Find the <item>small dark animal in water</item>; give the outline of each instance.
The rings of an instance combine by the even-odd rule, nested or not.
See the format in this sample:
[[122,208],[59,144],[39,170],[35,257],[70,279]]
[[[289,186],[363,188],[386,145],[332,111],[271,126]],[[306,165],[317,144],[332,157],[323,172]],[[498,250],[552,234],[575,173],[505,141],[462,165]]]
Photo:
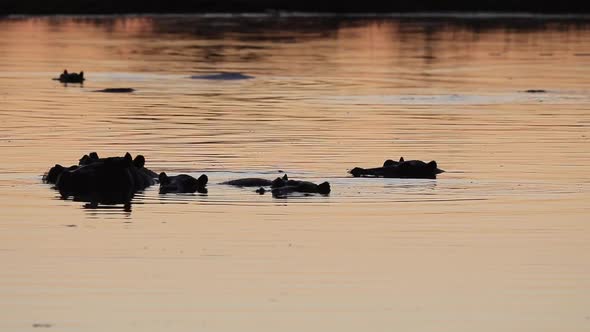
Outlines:
[[247,75],[237,72],[225,72],[221,73],[204,75],[197,75],[191,76],[192,79],[196,79],[217,80],[240,80],[251,79],[255,77]]
[[85,80],[84,76],[84,72],[82,71],[79,73],[70,73],[69,74],[67,70],[63,70],[65,71],[59,76],[59,78],[53,80],[58,80],[63,83],[81,83]]
[[402,156],[398,161],[396,161],[389,159],[384,162],[382,167],[370,168],[365,169],[357,167],[350,171],[355,177],[360,176],[388,177],[386,175],[390,168],[398,166],[401,163],[406,162]]
[[182,174],[174,176],[168,176],[165,172],[159,173],[160,186],[159,190],[160,194],[172,193],[192,193],[196,192],[203,193],[207,193],[206,184],[207,186],[208,179],[207,175],[203,174],[197,179],[191,176],[186,174]]
[[371,168],[366,169],[358,167],[353,168],[349,173],[356,177],[374,177],[397,178],[426,178],[435,179],[438,173],[439,174],[445,171],[438,168],[436,161],[431,161],[427,163],[419,160],[413,160],[405,161],[402,156],[399,162],[388,160],[385,161],[383,167]]
[[289,194],[298,192],[299,193],[318,193],[326,195],[330,193],[330,186],[328,182],[325,182],[319,185],[307,181],[289,180],[287,173],[282,177],[278,177],[274,180],[270,180],[258,178],[246,178],[227,181],[221,184],[225,184],[242,187],[259,187],[255,192],[261,195],[265,194],[268,190],[264,187],[270,187],[274,197],[283,197]]
[[287,173],[282,177],[278,177],[274,180],[270,180],[259,178],[245,178],[232,180],[220,183],[222,184],[235,186],[240,187],[269,187],[273,188],[283,186],[288,180]]
[[548,91],[541,89],[530,89],[525,91],[527,93],[545,93]]
[[284,186],[277,187],[272,189],[272,193],[273,197],[285,197],[290,194],[295,193],[318,193],[323,195],[327,195],[331,192],[331,188],[329,182],[324,182],[320,184],[316,184],[308,181],[289,180]]
[[96,90],[93,92],[112,93],[131,93],[135,91],[135,89],[131,88],[104,88],[106,89]]

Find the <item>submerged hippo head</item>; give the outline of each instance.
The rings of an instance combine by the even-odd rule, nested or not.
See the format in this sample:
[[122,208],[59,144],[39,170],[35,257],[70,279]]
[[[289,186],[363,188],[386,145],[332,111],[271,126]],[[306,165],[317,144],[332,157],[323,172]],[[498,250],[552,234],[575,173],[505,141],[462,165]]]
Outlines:
[[52,184],[56,183],[58,178],[61,174],[62,172],[66,170],[66,168],[61,165],[57,164],[55,164],[55,166],[50,169],[44,177],[43,180],[47,183],[52,183]]
[[281,187],[287,185],[288,181],[289,181],[288,176],[286,173],[283,177],[278,177],[274,180],[273,180],[271,184],[271,188],[276,188]]
[[208,178],[207,175],[203,174],[197,179],[189,175],[185,174],[181,174],[174,176],[169,176],[164,172],[159,173],[160,187],[160,194],[171,193],[192,193],[197,191],[201,193],[206,193],[207,191],[206,186],[208,182]]
[[444,170],[438,168],[437,163],[437,162],[433,160],[428,163],[427,162],[427,166],[431,169],[434,174],[439,174],[445,172]]
[[66,70],[64,70],[62,74],[61,73],[58,79],[58,80],[63,83],[81,83],[85,80],[84,76],[84,72],[82,70],[79,74],[74,72],[75,73],[70,73]]
[[411,160],[399,164],[396,168],[396,172],[395,177],[416,178],[436,178],[437,174],[444,172],[442,169],[438,169],[436,161],[431,161],[427,163],[419,160]]
[[331,188],[329,183],[328,182],[324,182],[318,185],[318,193],[325,195],[329,194],[331,192]]
[[207,185],[208,181],[208,176],[204,174],[202,174],[197,180],[200,187],[205,187]]
[[394,161],[390,159],[386,160],[383,164],[383,167],[389,167],[397,165],[397,162]]
[[398,162],[397,162],[393,160],[389,159],[384,162],[383,167],[390,167],[398,165],[400,163],[404,162],[404,158],[402,157],[401,156]]
[[351,174],[355,177],[359,177],[365,174],[365,170],[364,169],[359,167],[356,167],[349,171],[350,175]]
[[165,172],[161,172],[158,177],[161,186],[162,185],[168,185],[170,183],[170,179],[166,173]]

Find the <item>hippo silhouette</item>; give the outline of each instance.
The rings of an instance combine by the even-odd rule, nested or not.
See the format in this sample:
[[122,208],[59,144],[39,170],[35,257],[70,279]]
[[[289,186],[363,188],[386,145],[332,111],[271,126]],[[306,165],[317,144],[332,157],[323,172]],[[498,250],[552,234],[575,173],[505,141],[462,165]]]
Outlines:
[[269,187],[273,188],[283,186],[288,180],[287,173],[282,177],[278,177],[274,180],[270,180],[259,178],[245,178],[232,180],[220,183],[222,184],[235,186],[240,187]]
[[389,159],[384,162],[382,167],[370,168],[365,169],[357,167],[350,171],[351,174],[356,177],[361,176],[387,177],[386,174],[392,167],[397,167],[401,163],[406,162],[402,156],[398,161],[396,161]]
[[93,92],[112,93],[131,93],[135,91],[135,89],[131,88],[104,88],[106,89],[96,90]]
[[419,160],[413,160],[405,161],[402,156],[398,162],[390,160],[385,160],[383,167],[371,168],[366,169],[358,167],[353,168],[349,173],[356,177],[374,177],[397,178],[424,178],[435,179],[438,173],[439,174],[445,171],[438,168],[436,161],[431,161],[427,163]]
[[160,188],[159,190],[160,194],[173,193],[192,193],[196,192],[203,193],[207,193],[206,184],[207,186],[208,179],[207,175],[203,174],[197,179],[191,176],[186,174],[182,174],[174,176],[168,176],[165,172],[159,173]]
[[240,187],[259,187],[255,192],[262,195],[268,191],[265,187],[270,187],[273,196],[278,197],[283,197],[292,193],[318,193],[326,195],[330,193],[330,186],[328,181],[318,185],[311,182],[295,180],[289,179],[287,173],[282,177],[278,177],[274,180],[270,180],[258,178],[247,178],[232,180],[221,183]]
[[135,177],[132,173],[133,161],[130,154],[126,154],[125,157],[113,157],[100,159],[77,167],[75,169],[62,171],[58,177],[56,183],[56,187],[59,191],[62,197],[75,196],[115,196],[128,197],[132,196],[136,189]]
[[60,78],[56,78],[53,80],[58,80],[63,83],[81,83],[85,80],[84,76],[84,72],[82,71],[79,73],[70,73],[69,74],[67,70],[63,70],[65,71],[58,77]]
[[79,164],[68,167],[64,167],[58,164],[54,166],[44,175],[43,179],[46,183],[55,184],[55,189],[59,190],[60,194],[65,198],[72,196],[77,200],[97,202],[125,202],[125,199],[130,199],[136,191],[142,190],[156,183],[157,174],[145,167],[145,158],[139,154],[134,160],[128,152],[124,157],[100,158],[95,151],[79,159]]
[[271,190],[273,197],[284,197],[290,194],[295,193],[318,193],[323,195],[327,195],[331,192],[331,188],[329,182],[324,182],[320,184],[316,184],[308,181],[288,180],[283,186],[277,187]]
[[255,77],[247,75],[237,72],[222,72],[222,73],[203,75],[194,75],[190,77],[193,79],[218,80],[240,80],[251,79]]

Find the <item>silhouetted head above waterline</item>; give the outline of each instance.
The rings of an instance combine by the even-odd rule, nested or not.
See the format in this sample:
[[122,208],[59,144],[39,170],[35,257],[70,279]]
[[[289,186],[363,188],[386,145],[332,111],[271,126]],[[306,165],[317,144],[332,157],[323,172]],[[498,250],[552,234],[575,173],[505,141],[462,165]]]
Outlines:
[[135,92],[135,89],[131,88],[106,88],[104,89],[98,90],[94,90],[94,92],[111,93],[131,93]]
[[101,158],[95,151],[81,157],[77,164],[66,168],[58,164],[54,166],[43,176],[43,180],[47,183],[53,184],[63,198],[74,197],[74,199],[93,203],[112,204],[127,203],[136,192],[144,189],[156,183],[156,174],[145,167],[145,158],[139,154],[134,160],[129,152],[122,157],[113,157]]
[[57,78],[54,78],[54,80],[58,80],[63,83],[83,83],[85,79],[84,76],[84,72],[82,71],[79,73],[69,73],[66,68],[61,75]]
[[329,182],[325,182],[318,184],[312,182],[306,181],[292,180],[288,180],[283,186],[277,187],[272,189],[272,196],[281,198],[285,197],[291,194],[297,193],[310,194],[314,194],[328,195],[331,191],[331,187]]
[[[157,174],[145,167],[146,159],[143,155],[137,155],[134,159],[128,151],[123,157],[117,156],[113,157],[101,158],[97,152],[90,152],[79,159],[78,164],[66,167],[56,163],[44,176],[43,180],[47,183],[53,183],[64,199],[71,196],[89,200],[93,204],[99,201],[112,203],[124,200],[129,200],[139,191],[160,182],[160,194],[173,193],[207,193],[208,176],[203,174],[197,178],[187,174],[181,174],[170,176],[164,172]],[[243,178],[220,183],[242,187],[258,187],[256,193],[263,194],[270,189],[273,196],[282,198],[294,194],[301,194],[305,196],[313,194],[329,195],[332,187],[328,181],[317,184],[309,181],[293,180],[285,174],[272,180],[260,178]],[[406,160],[401,156],[397,162],[392,159],[385,160],[382,167],[368,168],[356,167],[349,171],[354,177],[370,177],[435,179],[436,175],[445,172],[438,165],[436,161],[425,162],[420,160]]]
[[366,168],[356,167],[348,172],[355,177],[374,177],[397,178],[426,178],[435,179],[437,175],[444,172],[444,170],[438,168],[436,161],[425,162],[420,160],[413,160],[405,161],[403,157],[397,162],[389,159],[385,161],[382,167]]
[[197,179],[196,179],[190,175],[185,174],[181,174],[173,176],[168,176],[164,171],[159,174],[160,187],[159,194],[176,193],[192,193],[196,192],[203,193],[207,193],[207,189],[206,186],[208,182],[208,178],[207,175],[203,174]]
[[255,77],[253,76],[247,75],[237,72],[223,72],[219,73],[213,74],[198,75],[194,75],[189,78],[195,79],[212,80],[228,81],[243,80],[252,79]]
[[288,177],[286,173],[283,177],[278,177],[274,180],[270,180],[261,178],[244,178],[231,180],[223,182],[221,184],[234,186],[239,187],[269,187],[273,188],[277,187],[282,186],[288,181]]

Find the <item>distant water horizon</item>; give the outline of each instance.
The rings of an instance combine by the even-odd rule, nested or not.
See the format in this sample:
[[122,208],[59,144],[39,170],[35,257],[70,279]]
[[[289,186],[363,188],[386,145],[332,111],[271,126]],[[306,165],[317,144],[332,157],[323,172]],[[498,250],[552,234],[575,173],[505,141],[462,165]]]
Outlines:
[[178,18],[185,17],[208,18],[264,18],[281,17],[290,18],[307,17],[320,18],[324,17],[329,18],[413,18],[440,19],[519,19],[543,19],[566,20],[590,20],[590,12],[584,13],[567,12],[561,13],[548,13],[528,12],[524,11],[518,12],[486,11],[426,11],[404,12],[324,12],[302,11],[281,11],[283,10],[272,11],[247,12],[189,12],[185,13],[169,12],[157,13],[159,12],[134,12],[101,14],[93,13],[66,13],[38,14],[22,13],[6,14],[2,17],[9,19],[14,18],[43,17],[73,17],[92,18],[115,17],[163,17]]
[[144,0],[100,1],[86,0],[63,0],[58,2],[33,0],[3,0],[0,4],[0,15],[23,14],[39,15],[58,14],[118,14],[141,13],[258,13],[262,12],[279,13],[390,13],[444,13],[461,12],[468,13],[481,12],[514,13],[544,13],[549,14],[590,13],[590,2],[566,1],[543,2],[528,0],[500,1],[485,0],[476,2],[463,0],[453,0],[444,2],[431,0],[417,0],[409,2],[384,2],[371,0],[359,2],[332,2],[302,1],[242,0],[220,1],[197,0],[193,1],[170,0],[165,2]]

